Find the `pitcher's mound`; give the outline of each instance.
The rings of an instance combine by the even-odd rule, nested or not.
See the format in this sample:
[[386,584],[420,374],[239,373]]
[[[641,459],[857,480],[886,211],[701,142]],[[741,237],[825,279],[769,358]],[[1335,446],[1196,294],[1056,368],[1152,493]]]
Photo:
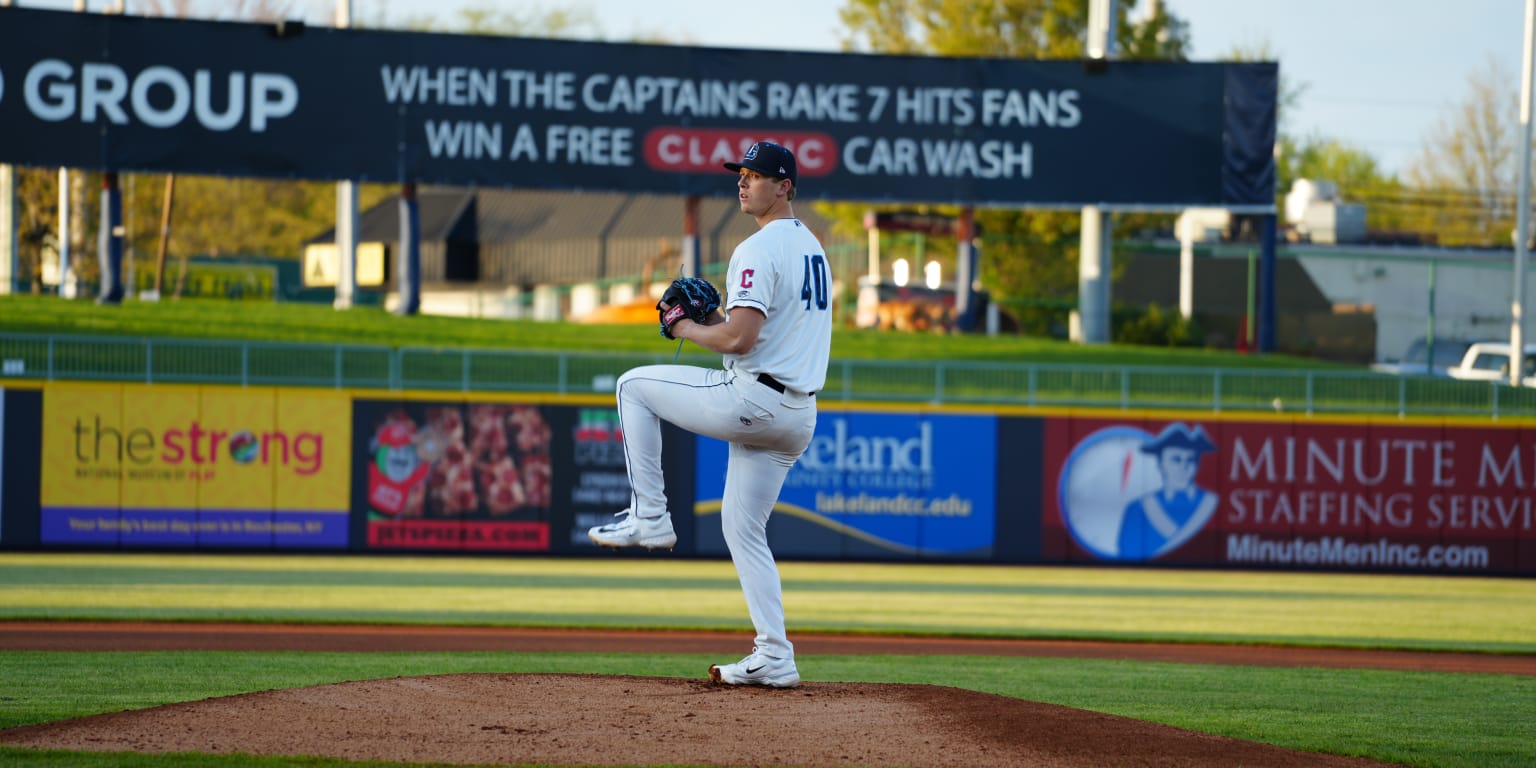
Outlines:
[[0,733],[0,742],[26,747],[81,750],[315,755],[348,759],[465,764],[797,766],[817,767],[866,766],[1179,766],[1365,766],[1379,763],[1299,752],[1096,713],[953,688],[923,685],[809,682],[792,691],[720,686],[701,680],[616,676],[532,674],[464,674],[372,680],[242,695],[13,729]]

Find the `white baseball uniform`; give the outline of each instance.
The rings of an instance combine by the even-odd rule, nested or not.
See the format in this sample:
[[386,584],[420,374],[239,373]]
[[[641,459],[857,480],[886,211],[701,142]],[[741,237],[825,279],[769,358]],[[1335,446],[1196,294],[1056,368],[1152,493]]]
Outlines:
[[[720,521],[757,635],[757,652],[776,658],[793,658],[793,647],[786,635],[780,578],[767,539],[766,526],[788,472],[810,442],[817,421],[814,393],[823,387],[829,360],[832,323],[830,270],[821,244],[799,219],[773,219],[738,246],[731,257],[725,284],[719,288],[728,311],[749,307],[762,311],[766,318],[754,347],[744,355],[724,355],[722,370],[680,365],[645,366],[626,372],[616,386],[634,513],[647,519],[666,512],[662,470],[660,419],[730,444]],[[783,391],[759,379],[761,374],[771,378]]]

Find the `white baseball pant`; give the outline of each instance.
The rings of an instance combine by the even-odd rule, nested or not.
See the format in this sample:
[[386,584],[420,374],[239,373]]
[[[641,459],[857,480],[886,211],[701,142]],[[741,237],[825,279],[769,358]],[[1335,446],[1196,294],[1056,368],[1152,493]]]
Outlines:
[[662,445],[660,419],[686,430],[729,443],[727,469],[720,521],[756,633],[756,646],[759,653],[778,658],[793,658],[793,647],[786,634],[780,577],[767,539],[767,523],[789,470],[809,444],[815,428],[817,410],[812,396],[791,392],[781,393],[757,381],[755,374],[679,365],[656,365],[632,369],[618,379],[617,398],[634,514],[651,518],[667,511],[661,457]]

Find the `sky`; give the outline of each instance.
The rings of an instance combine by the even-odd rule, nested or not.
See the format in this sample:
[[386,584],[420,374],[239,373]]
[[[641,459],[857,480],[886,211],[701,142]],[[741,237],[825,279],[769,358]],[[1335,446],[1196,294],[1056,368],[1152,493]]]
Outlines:
[[[1293,111],[1283,116],[1282,129],[1292,136],[1337,139],[1374,157],[1384,172],[1401,174],[1412,164],[1436,126],[1464,100],[1469,78],[1488,72],[1495,61],[1507,78],[1511,102],[1517,105],[1524,53],[1525,3],[1512,0],[1163,0],[1164,8],[1188,21],[1195,61],[1219,60],[1236,50],[1268,52],[1280,62],[1283,88],[1300,92]],[[839,0],[778,0],[771,5],[776,23],[765,23],[760,7],[708,0],[350,0],[355,19],[438,18],[440,28],[453,28],[462,8],[502,7],[516,14],[559,7],[586,8],[595,16],[605,40],[664,39],[682,44],[784,50],[838,51],[840,43]],[[333,0],[293,0],[311,23],[332,23]],[[14,0],[16,5],[73,9],[77,0]],[[116,0],[87,0],[89,10],[102,10]]]

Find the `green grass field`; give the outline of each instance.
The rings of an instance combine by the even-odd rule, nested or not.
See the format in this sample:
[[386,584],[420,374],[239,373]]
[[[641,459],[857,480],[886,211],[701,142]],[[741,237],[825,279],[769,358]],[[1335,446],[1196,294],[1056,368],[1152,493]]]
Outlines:
[[[1391,648],[1536,654],[1536,582],[1517,579],[1032,567],[790,563],[782,564],[790,631],[927,634]],[[151,619],[723,629],[751,637],[730,563],[657,557],[593,559],[0,553],[0,619]],[[1536,760],[1536,678],[1507,675],[1276,668],[1066,659],[825,655],[799,659],[807,680],[926,683],[959,687],[1104,712],[1299,749],[1363,756],[1417,766],[1529,766]],[[253,691],[379,677],[480,671],[624,674],[694,677],[712,660],[688,655],[439,653],[435,654],[0,652],[0,727]],[[192,766],[354,765],[336,761],[61,754],[0,748],[0,763],[19,766],[94,765]]]
[[[1536,581],[1514,579],[1342,574],[1290,575],[1217,571],[937,565],[783,563],[786,609],[798,631],[1232,643],[1536,654]],[[0,619],[309,622],[734,630],[746,626],[735,572],[728,561],[660,558],[500,558],[0,553]]]

